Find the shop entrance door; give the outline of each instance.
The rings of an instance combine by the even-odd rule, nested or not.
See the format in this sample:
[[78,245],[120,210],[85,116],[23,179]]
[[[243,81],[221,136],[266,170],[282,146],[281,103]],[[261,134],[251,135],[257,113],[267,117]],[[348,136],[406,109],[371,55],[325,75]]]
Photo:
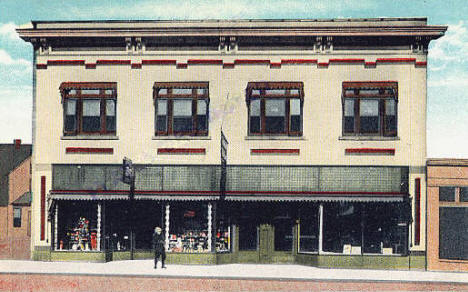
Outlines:
[[273,250],[273,245],[274,235],[273,228],[271,225],[267,224],[261,224],[259,227],[259,262],[262,263],[271,263],[272,254]]

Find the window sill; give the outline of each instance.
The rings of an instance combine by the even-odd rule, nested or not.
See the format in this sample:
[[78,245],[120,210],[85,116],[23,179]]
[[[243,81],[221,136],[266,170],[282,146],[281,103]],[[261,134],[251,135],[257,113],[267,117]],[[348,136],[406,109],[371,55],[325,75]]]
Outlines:
[[467,260],[459,259],[439,259],[440,262],[451,263],[466,263],[468,262],[468,258]]
[[118,136],[110,135],[79,135],[75,136],[63,136],[62,135],[61,140],[119,140],[119,138]]
[[154,136],[153,135],[152,140],[211,140],[211,136]]
[[339,140],[348,141],[397,141],[401,139],[398,136],[394,137],[372,136],[341,136],[337,139]]
[[285,136],[273,135],[269,136],[263,135],[265,136],[247,136],[246,135],[245,140],[297,140],[304,140],[305,142],[306,138],[303,136]]

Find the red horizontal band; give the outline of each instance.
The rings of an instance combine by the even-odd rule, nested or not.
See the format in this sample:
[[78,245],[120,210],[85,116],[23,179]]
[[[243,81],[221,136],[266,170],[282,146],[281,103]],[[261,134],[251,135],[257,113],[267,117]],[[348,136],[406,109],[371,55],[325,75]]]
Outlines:
[[176,65],[177,60],[159,59],[155,59],[153,60],[142,60],[142,64],[145,65]]
[[251,149],[251,154],[298,154],[300,153],[300,149]]
[[266,60],[252,59],[236,59],[234,62],[234,64],[238,65],[247,64],[270,64],[270,60]]
[[283,64],[313,64],[317,63],[317,59],[282,59],[281,62]]
[[415,65],[418,66],[427,66],[427,62],[426,61],[422,61],[420,62],[416,62]]
[[366,61],[363,59],[346,58],[344,59],[331,59],[330,58],[329,63],[359,63],[363,63]]
[[66,149],[66,153],[98,153],[113,154],[113,148],[94,148],[76,147],[67,147]]
[[219,59],[189,59],[187,62],[188,64],[193,65],[221,65],[223,64],[223,60]]
[[395,153],[395,149],[391,148],[348,148],[344,150],[346,154],[387,154],[394,155]]
[[204,148],[158,148],[157,153],[160,154],[204,154],[206,153],[206,149]]
[[[341,191],[249,191],[245,191],[239,190],[237,191],[226,191],[226,194],[240,195],[243,194],[249,195],[253,194],[266,195],[338,195],[351,195],[349,196],[358,195],[365,195],[370,196],[374,195],[385,196],[407,196],[407,193],[395,192],[379,192]],[[203,190],[193,191],[170,191],[148,190],[135,190],[135,194],[184,194],[189,195],[212,194],[214,195],[219,194],[219,191],[207,191]],[[52,193],[94,193],[115,194],[122,193],[126,194],[130,191],[126,190],[52,190]]]
[[379,63],[401,63],[414,62],[417,60],[414,58],[378,58],[376,61]]
[[85,63],[85,61],[83,60],[48,60],[47,63],[49,65],[84,65]]
[[96,64],[97,63],[99,65],[129,65],[131,64],[131,60],[97,60]]
[[96,63],[87,63],[86,65],[85,63],[85,68],[88,69],[96,69]]

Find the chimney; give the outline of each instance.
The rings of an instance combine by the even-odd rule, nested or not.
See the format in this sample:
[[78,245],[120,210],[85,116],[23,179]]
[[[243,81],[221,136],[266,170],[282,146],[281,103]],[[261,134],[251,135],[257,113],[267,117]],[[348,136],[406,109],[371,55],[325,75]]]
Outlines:
[[21,139],[15,139],[13,140],[15,147],[15,149],[19,149],[21,144]]

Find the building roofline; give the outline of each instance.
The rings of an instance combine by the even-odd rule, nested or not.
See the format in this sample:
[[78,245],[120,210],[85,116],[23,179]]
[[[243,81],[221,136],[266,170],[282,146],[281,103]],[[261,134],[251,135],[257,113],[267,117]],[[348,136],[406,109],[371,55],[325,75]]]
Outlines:
[[421,36],[435,39],[442,36],[447,31],[447,26],[427,26],[427,18],[363,18],[323,19],[246,19],[224,20],[93,20],[71,21],[34,21],[28,26],[23,26],[17,29],[19,36],[27,41],[33,38],[62,37],[159,37],[182,36],[308,36]]
[[468,166],[468,159],[447,158],[446,158],[431,158],[427,159],[427,166]]

